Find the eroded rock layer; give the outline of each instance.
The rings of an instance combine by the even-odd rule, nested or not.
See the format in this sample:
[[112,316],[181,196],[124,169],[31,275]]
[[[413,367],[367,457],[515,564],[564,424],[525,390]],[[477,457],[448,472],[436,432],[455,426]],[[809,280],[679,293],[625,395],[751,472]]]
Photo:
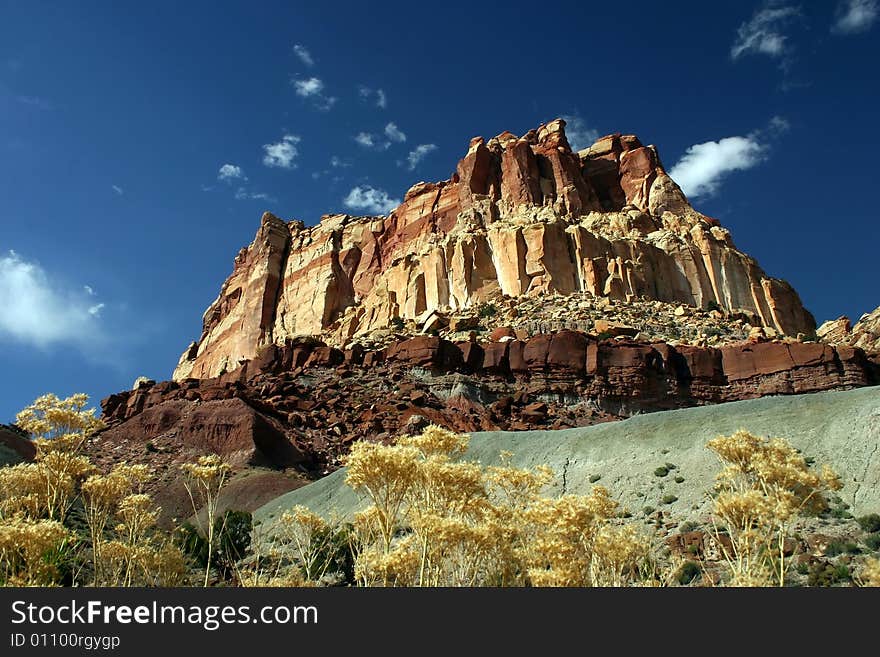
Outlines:
[[878,384],[880,367],[857,348],[814,343],[749,341],[715,348],[637,342],[625,338],[600,340],[582,332],[564,330],[519,341],[508,335],[490,343],[452,342],[431,336],[411,338],[377,351],[342,350],[314,340],[298,340],[262,348],[258,357],[216,378],[148,383],[102,400],[103,417],[112,427],[102,435],[102,444],[131,440],[145,443],[170,434],[181,444],[196,451],[214,451],[240,463],[263,463],[277,467],[300,466],[317,472],[335,468],[353,439],[390,440],[401,432],[433,422],[460,431],[505,429],[512,430],[582,426],[639,413],[746,399],[773,394],[793,394]]
[[729,233],[714,220],[695,211],[664,169],[654,146],[643,146],[636,136],[616,134],[601,138],[589,148],[575,153],[566,139],[563,120],[555,120],[520,137],[507,132],[487,141],[476,137],[450,179],[439,183],[418,183],[407,192],[403,203],[386,217],[325,216],[317,226],[307,227],[300,221],[286,222],[266,212],[253,243],[237,255],[233,272],[204,316],[202,336],[183,353],[173,379],[215,377],[256,356],[261,347],[304,335],[319,335],[327,342],[340,347],[395,321],[418,319],[436,310],[459,310],[502,296],[586,293],[618,300],[645,298],[699,307],[749,311],[765,326],[788,335],[812,334],[816,324],[789,283],[767,276],[754,260],[736,249]]

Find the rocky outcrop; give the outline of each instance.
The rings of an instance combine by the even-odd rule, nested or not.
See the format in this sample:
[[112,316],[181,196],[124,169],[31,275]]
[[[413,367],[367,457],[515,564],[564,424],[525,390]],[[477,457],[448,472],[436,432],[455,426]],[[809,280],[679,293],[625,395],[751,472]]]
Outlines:
[[33,461],[36,455],[36,445],[23,430],[14,425],[4,425],[0,424],[0,465],[11,465],[23,461]]
[[853,328],[848,317],[843,316],[837,319],[824,322],[817,330],[817,334],[822,341],[836,345],[847,345],[859,348],[873,355],[880,363],[880,307],[869,313],[864,314]]
[[403,203],[386,217],[326,216],[314,227],[264,214],[255,241],[237,255],[232,274],[204,315],[202,336],[183,352],[174,379],[215,377],[256,356],[262,347],[305,335],[320,335],[329,344],[344,347],[369,332],[397,321],[426,317],[436,310],[458,310],[505,295],[512,297],[576,293],[626,301],[641,297],[704,308],[747,311],[763,325],[785,334],[812,333],[816,325],[789,284],[766,276],[755,261],[736,249],[728,232],[716,221],[693,210],[682,192],[666,173],[654,147],[643,145],[634,135],[609,135],[576,154],[569,145],[560,119],[518,137],[507,132],[487,141],[475,137],[449,181],[416,184],[406,193]]
[[314,340],[301,340],[263,347],[258,357],[216,378],[169,381],[120,393],[102,401],[103,418],[113,427],[103,434],[102,442],[138,438],[143,442],[171,434],[186,448],[235,455],[281,467],[294,464],[317,469],[333,468],[354,439],[388,440],[411,427],[433,422],[461,431],[575,427],[652,411],[748,399],[767,395],[793,394],[880,384],[880,370],[859,348],[812,343],[751,341],[715,348],[640,342],[627,338],[601,340],[582,332],[565,330],[520,340],[509,331],[499,331],[497,342],[453,342],[433,336],[418,336],[376,351],[342,350]]

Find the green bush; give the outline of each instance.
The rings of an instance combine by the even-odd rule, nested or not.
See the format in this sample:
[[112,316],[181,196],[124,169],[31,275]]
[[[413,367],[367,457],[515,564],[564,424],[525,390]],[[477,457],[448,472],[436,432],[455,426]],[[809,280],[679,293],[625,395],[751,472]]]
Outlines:
[[651,506],[647,506],[643,508],[643,514],[646,516],[648,516],[655,512],[655,508]]
[[842,554],[859,554],[861,551],[857,544],[851,541],[833,540],[828,545],[825,550],[825,556],[832,557]]
[[835,565],[830,563],[817,562],[809,569],[808,582],[809,586],[827,587],[834,584],[851,580],[851,573],[849,567],[844,564]]
[[661,500],[663,504],[671,504],[678,500],[677,496],[670,494],[668,494],[663,496],[662,500]]
[[660,466],[655,469],[653,474],[658,477],[666,477],[669,473],[669,469],[665,466]]
[[594,483],[600,480],[602,475],[598,474],[594,474],[589,477],[589,479],[590,483]]
[[692,561],[685,561],[682,565],[677,574],[676,578],[679,584],[683,586],[688,585],[701,574],[701,569],[699,565]]
[[[253,525],[251,512],[228,510],[215,520],[214,529],[218,547],[212,556],[212,566],[217,567],[222,577],[227,577],[234,569],[234,564],[245,556],[250,545]],[[178,543],[183,551],[187,555],[202,568],[207,567],[208,551],[208,542],[191,523],[185,523],[179,528]]]
[[686,480],[685,479],[683,476],[679,475],[674,478],[674,481],[679,484],[682,483]]
[[863,516],[857,519],[857,521],[863,531],[870,533],[875,533],[880,532],[880,514],[875,513]]
[[492,303],[486,303],[481,306],[478,313],[479,317],[484,318],[489,318],[494,316],[498,313],[498,308]]
[[867,548],[872,551],[876,551],[880,550],[880,532],[879,532],[868,535],[865,539],[864,542]]

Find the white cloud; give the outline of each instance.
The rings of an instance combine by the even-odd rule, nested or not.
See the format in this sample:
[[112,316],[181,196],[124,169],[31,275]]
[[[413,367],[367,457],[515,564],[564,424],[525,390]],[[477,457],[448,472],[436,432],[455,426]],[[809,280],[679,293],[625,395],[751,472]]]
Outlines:
[[734,60],[745,54],[763,54],[772,57],[780,57],[789,49],[786,43],[787,37],[783,31],[789,21],[800,13],[799,8],[791,5],[783,6],[773,3],[756,12],[750,20],[740,25],[737,31],[737,37],[731,49],[731,56]]
[[234,197],[237,200],[264,200],[271,203],[278,202],[275,198],[265,193],[251,191],[243,187],[239,187],[236,191]]
[[405,142],[407,138],[405,134],[398,128],[394,122],[389,122],[385,127],[384,131],[386,136],[391,140],[395,142]]
[[369,102],[371,101],[375,103],[376,107],[383,109],[387,108],[387,97],[385,92],[382,88],[375,89],[365,86],[361,86],[358,88],[360,97],[365,101]]
[[43,348],[59,344],[74,344],[89,350],[98,346],[104,339],[105,333],[97,320],[105,304],[93,302],[94,292],[88,285],[69,289],[50,278],[39,264],[25,260],[12,250],[0,257],[0,307],[3,311],[0,315],[0,339],[6,338],[16,342]]
[[292,83],[298,96],[310,99],[313,103],[315,108],[322,111],[328,111],[337,103],[338,98],[334,96],[327,96],[323,93],[325,86],[323,81],[316,77],[311,77],[306,79],[293,79]]
[[375,140],[373,134],[362,132],[354,137],[354,140],[360,145],[367,148],[371,148],[375,146]]
[[745,137],[737,136],[724,138],[718,141],[710,141],[691,146],[668,174],[676,181],[689,198],[710,196],[717,192],[721,182],[726,175],[733,171],[749,169],[755,166],[765,159],[767,147],[759,142],[759,132]]
[[220,167],[217,178],[222,181],[243,180],[248,180],[240,166],[226,163]]
[[360,132],[353,138],[356,143],[365,148],[374,149],[380,151],[386,150],[391,146],[391,142],[371,133],[364,132]]
[[276,167],[290,169],[296,167],[295,159],[298,155],[298,150],[296,146],[301,140],[299,136],[287,134],[279,142],[263,145],[264,153],[263,164],[269,167]]
[[346,168],[351,166],[351,162],[345,160],[335,155],[331,157],[329,162],[331,167],[336,168]]
[[423,144],[419,145],[407,155],[408,169],[413,171],[416,167],[425,156],[431,152],[437,149],[437,145],[433,144]]
[[115,185],[111,185],[112,190],[118,195],[120,196],[124,194],[124,190],[120,187],[114,184]]
[[92,287],[88,285],[84,285],[83,288],[88,295],[91,296],[95,296],[95,293]]
[[364,185],[353,188],[343,201],[344,206],[350,209],[361,210],[365,210],[374,214],[386,214],[399,205],[401,201],[397,199],[390,198],[388,194],[383,190]]
[[319,96],[316,100],[315,98],[314,106],[318,109],[322,111],[328,111],[338,102],[338,98],[334,96]]
[[565,131],[569,144],[575,152],[591,146],[599,136],[598,131],[588,126],[582,117],[575,115],[565,115],[561,117],[566,123]]
[[295,44],[293,47],[293,51],[303,64],[309,67],[314,66],[314,61],[310,53],[306,47],[300,44]]
[[292,81],[297,95],[304,97],[316,96],[322,92],[324,88],[324,82],[316,77],[307,78],[307,79],[297,79]]
[[832,32],[839,34],[852,34],[868,31],[877,19],[880,12],[877,0],[844,0],[838,4],[836,12],[836,19],[832,27]]
[[768,132],[772,135],[778,135],[789,131],[791,127],[790,123],[786,118],[776,115],[770,118],[768,126]]

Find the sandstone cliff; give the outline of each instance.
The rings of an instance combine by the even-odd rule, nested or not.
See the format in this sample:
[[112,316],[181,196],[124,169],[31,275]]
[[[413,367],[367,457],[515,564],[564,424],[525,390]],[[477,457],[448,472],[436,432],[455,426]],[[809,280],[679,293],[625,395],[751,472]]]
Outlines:
[[302,335],[319,335],[327,342],[341,347],[396,320],[424,318],[433,311],[462,309],[505,295],[510,296],[583,293],[625,301],[640,297],[704,308],[711,305],[751,313],[765,326],[788,335],[814,332],[815,322],[789,283],[768,277],[754,260],[736,249],[729,233],[718,222],[695,211],[677,185],[666,173],[653,146],[643,146],[636,136],[615,134],[600,139],[588,149],[574,153],[565,136],[563,120],[555,120],[519,138],[508,131],[488,141],[476,137],[450,179],[439,183],[418,183],[407,192],[403,203],[386,217],[325,216],[317,226],[307,227],[300,221],[285,222],[266,212],[253,243],[238,253],[232,273],[204,315],[202,336],[183,353],[173,379],[214,377],[257,355],[260,348]]
[[871,312],[863,315],[853,328],[848,317],[843,316],[835,320],[826,321],[817,331],[817,335],[824,342],[836,345],[848,345],[860,348],[871,354],[880,354],[880,306]]

